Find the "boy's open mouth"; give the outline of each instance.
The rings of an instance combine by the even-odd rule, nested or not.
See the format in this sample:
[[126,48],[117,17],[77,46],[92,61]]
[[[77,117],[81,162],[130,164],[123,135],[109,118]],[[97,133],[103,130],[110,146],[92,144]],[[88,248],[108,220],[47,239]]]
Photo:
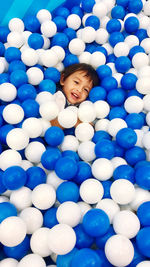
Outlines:
[[77,100],[79,97],[76,93],[71,93],[71,95],[73,98],[73,99]]

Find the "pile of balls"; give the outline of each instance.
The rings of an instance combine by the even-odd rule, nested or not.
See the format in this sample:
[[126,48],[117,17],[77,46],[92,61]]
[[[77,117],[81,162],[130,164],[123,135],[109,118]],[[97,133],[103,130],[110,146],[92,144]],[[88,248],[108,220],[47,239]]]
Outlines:
[[[27,16],[22,20],[18,18],[14,18],[9,21],[8,26],[0,26],[0,195],[0,267],[92,267],[126,266],[135,267],[150,267],[150,114],[150,0],[81,0],[80,4],[70,9],[64,6],[57,8],[53,14],[44,9],[39,10],[36,16]],[[91,64],[97,71],[100,82],[99,86],[92,88],[87,100],[82,103],[78,107],[70,106],[63,109],[58,104],[55,97],[56,88],[60,78],[60,73],[65,67],[78,62]],[[62,128],[51,126],[50,121],[57,118]],[[82,122],[75,128],[78,119]]]

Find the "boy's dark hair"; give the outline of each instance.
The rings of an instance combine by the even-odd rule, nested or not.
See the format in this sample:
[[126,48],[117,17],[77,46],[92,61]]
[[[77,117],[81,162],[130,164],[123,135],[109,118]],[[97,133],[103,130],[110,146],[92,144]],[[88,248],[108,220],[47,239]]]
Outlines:
[[99,84],[99,79],[98,75],[96,71],[91,65],[84,63],[75,63],[77,64],[73,64],[66,67],[65,68],[62,72],[62,73],[64,80],[72,74],[77,71],[84,71],[89,78],[93,81],[93,87],[98,86]]

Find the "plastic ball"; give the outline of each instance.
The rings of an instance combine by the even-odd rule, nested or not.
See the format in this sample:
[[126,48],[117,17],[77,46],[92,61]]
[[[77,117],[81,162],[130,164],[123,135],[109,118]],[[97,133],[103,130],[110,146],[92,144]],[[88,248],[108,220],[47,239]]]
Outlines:
[[115,31],[111,33],[109,37],[109,42],[112,47],[114,47],[117,43],[125,41],[124,40],[124,38],[122,33]]
[[67,25],[66,24],[66,20],[63,16],[59,15],[57,16],[55,16],[53,20],[53,21],[56,25],[58,33],[59,32],[63,31],[65,29]]
[[6,83],[1,84],[0,87],[0,99],[3,101],[8,102],[12,101],[16,98],[17,92],[16,88],[13,84],[9,83],[6,82]]
[[42,227],[43,221],[43,216],[40,210],[34,207],[28,207],[24,209],[20,212],[19,217],[25,222],[27,229],[27,234],[32,234],[38,229],[41,227]]
[[[33,234],[30,240],[30,244],[32,252],[41,256],[42,257],[46,257],[50,255],[51,253],[51,251],[48,246],[47,241],[47,237],[49,233],[49,228],[43,227],[38,229],[33,233]],[[39,240],[40,238],[41,242],[39,244]]]
[[[64,180],[70,180],[75,177],[75,176],[77,172],[77,165],[73,159],[67,156],[63,157],[60,157],[57,161],[55,165],[55,171],[59,178],[63,179]],[[69,168],[69,172],[68,174],[68,170]]]
[[[104,191],[103,187],[101,183],[95,179],[91,179],[93,178],[89,179],[88,179],[83,182],[82,183],[80,186],[80,196],[83,201],[89,204],[94,204],[98,202],[102,199]],[[91,195],[91,190],[94,190],[95,194],[93,195]]]
[[119,20],[115,18],[113,18],[109,20],[106,26],[107,31],[111,34],[112,32],[116,31],[120,31],[121,29],[121,24]]
[[107,198],[101,200],[96,204],[96,208],[99,209],[103,210],[108,216],[109,218],[110,223],[112,223],[115,216],[120,210],[119,206],[116,202],[111,199]]
[[[47,68],[44,72],[44,78],[50,80],[55,81],[53,82],[58,82],[60,79],[60,73],[57,69],[53,67],[51,67]],[[52,46],[52,51],[53,49],[54,53],[57,48],[57,53],[59,53],[59,56],[62,61],[64,58],[64,49],[61,47],[54,46],[53,48]]]
[[2,202],[1,204],[0,202],[0,215],[1,213],[0,222],[1,222],[7,218],[13,216],[17,216],[17,210],[15,206],[14,207],[13,203],[6,202]]
[[108,132],[111,136],[115,137],[119,130],[121,130],[123,128],[127,127],[127,126],[126,122],[122,119],[118,118],[114,118],[116,119],[113,119],[109,122],[108,127]]
[[95,68],[99,67],[100,65],[104,65],[106,61],[106,57],[105,56],[102,52],[97,51],[93,53],[92,53],[91,57],[91,61],[90,64]]
[[20,153],[16,151],[11,149],[8,149],[4,151],[0,154],[0,167],[3,171],[10,167],[14,165],[16,166],[20,166],[21,165],[21,161],[22,159]]
[[[78,251],[77,251],[72,260],[72,266],[75,267],[77,263],[79,266],[80,267],[84,267],[89,265],[90,267],[90,264],[93,264],[93,267],[100,266],[100,259],[97,253],[91,249],[89,248],[83,248]],[[84,259],[86,260],[83,260]]]
[[5,187],[10,190],[15,190],[20,188],[25,185],[27,179],[26,172],[19,166],[12,166],[8,168],[7,168],[3,174],[2,180]]
[[97,159],[93,162],[92,167],[92,173],[95,178],[101,181],[103,181],[107,180],[111,178],[113,173],[113,166],[109,159],[104,158],[100,158],[98,159]]
[[79,191],[78,187],[75,182],[67,181],[69,182],[64,182],[58,186],[56,193],[56,196],[59,202],[62,203],[66,201],[70,201],[77,202],[79,198]]
[[17,96],[21,102],[22,101],[29,99],[27,98],[35,99],[36,95],[36,91],[34,87],[32,85],[28,84],[24,84],[20,86],[17,91]]
[[95,153],[97,158],[105,158],[110,159],[114,157],[115,153],[114,145],[113,144],[110,140],[104,140],[106,139],[102,140],[101,140],[96,143],[95,148]]
[[21,54],[21,59],[24,64],[28,66],[35,66],[33,65],[37,64],[38,60],[38,55],[36,51],[32,48],[28,48],[24,50]]
[[40,23],[44,22],[45,20],[49,20],[50,18],[50,21],[52,17],[50,12],[46,9],[41,9],[37,12],[36,16]]
[[[92,138],[94,134],[94,128],[88,123],[86,122],[82,122],[84,123],[80,123],[76,128],[75,131],[75,135],[79,141],[89,141],[91,138],[92,140]],[[86,132],[86,136],[85,134]]]
[[136,0],[134,3],[130,0],[128,4],[128,6],[129,12],[137,14],[142,10],[143,6],[143,2],[140,0]]
[[58,222],[56,216],[57,208],[53,207],[49,209],[44,213],[43,220],[43,226],[46,227],[51,228],[57,224],[58,224]]
[[126,56],[120,56],[116,59],[115,64],[115,66],[116,70],[120,73],[124,73],[128,71],[129,70],[131,66],[131,62],[129,58]]
[[42,22],[41,27],[41,32],[44,36],[49,38],[53,37],[56,33],[57,31],[57,27],[55,23],[53,21],[49,20],[46,20]]
[[55,119],[59,113],[59,109],[57,104],[53,101],[49,101],[47,102],[46,102],[40,105],[40,109],[39,110],[40,114],[42,117],[43,118],[50,121],[51,120]]
[[93,237],[101,236],[105,234],[108,231],[110,224],[108,216],[103,210],[94,208],[90,210],[84,215],[82,225],[83,223],[83,228],[87,234]]
[[17,267],[18,263],[18,261],[16,259],[12,258],[6,258],[2,260],[1,261],[1,266],[3,267],[7,267],[9,265],[11,267]]
[[75,136],[71,135],[66,135],[64,138],[64,139],[61,145],[60,144],[60,149],[63,151],[67,150],[71,150],[76,152],[78,148],[79,144],[79,142],[77,138]]
[[44,43],[43,37],[39,34],[37,33],[33,33],[29,36],[28,41],[28,43],[31,48],[35,49],[35,50],[43,47]]
[[113,77],[110,76],[106,77],[101,81],[101,86],[107,91],[111,91],[109,90],[116,89],[118,86],[117,80]]
[[[111,186],[110,191],[111,196],[114,201],[119,204],[123,204],[122,205],[130,203],[133,199],[135,194],[135,189],[133,184],[129,181],[125,179],[119,179],[115,181],[114,181]],[[128,195],[127,193],[128,191]]]
[[114,170],[113,177],[115,180],[120,179],[120,177],[124,179],[126,179],[133,183],[135,182],[135,178],[134,177],[135,173],[133,168],[129,165],[121,165],[119,166]]
[[63,64],[64,62],[64,66],[66,67],[73,64],[79,63],[79,59],[76,55],[68,54],[65,58]]
[[[79,62],[81,63],[85,63],[89,64],[91,59],[91,54],[89,52],[85,51],[86,52],[81,53],[81,55],[79,55]],[[86,35],[86,38],[88,36],[89,38],[89,35]]]
[[14,128],[16,129],[12,129],[8,134],[6,138],[7,145],[12,149],[17,150],[21,150],[23,149],[28,145],[29,141],[29,137],[28,135],[23,129],[19,128]]
[[46,149],[44,145],[41,142],[35,141],[32,142],[31,141],[25,149],[25,155],[26,159],[32,162],[33,163],[39,163],[41,159],[42,154],[44,153]]
[[150,217],[149,211],[150,201],[147,201],[143,203],[138,207],[137,211],[137,215],[139,219],[142,226],[145,227],[150,226],[149,219],[149,215]]
[[89,94],[89,100],[94,103],[95,102],[99,100],[105,100],[106,96],[106,90],[102,87],[98,86],[93,88],[92,88]]
[[75,112],[70,110],[71,109],[63,109],[60,113],[59,111],[58,117],[58,121],[61,126],[65,128],[70,128],[74,126],[75,126],[75,125],[77,122],[77,114]]
[[95,29],[90,26],[88,26],[83,29],[82,30],[82,34],[81,34],[83,42],[88,43],[92,43],[95,39],[96,33]]
[[106,118],[109,113],[110,109],[110,107],[108,103],[105,101],[103,100],[99,100],[94,103],[94,108],[96,112],[96,118],[101,119],[102,119]]
[[85,44],[81,39],[77,38],[73,39],[72,39],[69,44],[69,50],[72,54],[76,55],[80,55],[85,49]]
[[26,172],[27,176],[27,180],[26,185],[28,188],[33,189],[38,185],[46,182],[46,174],[44,170],[38,166],[32,166],[28,168]]
[[143,125],[144,127],[144,120],[140,113],[131,113],[127,115],[125,119],[126,122],[129,128],[134,129],[141,129],[142,127]]
[[93,161],[96,157],[94,149],[95,149],[95,145],[94,142],[90,141],[84,141],[79,145],[78,149],[78,153],[81,159],[85,161],[85,162],[89,162]]
[[127,43],[123,42],[121,42],[117,43],[114,47],[114,55],[117,57],[124,56],[128,56],[129,52],[129,47]]
[[50,229],[48,237],[48,245],[51,250],[55,253],[60,254],[58,255],[63,255],[68,253],[74,248],[76,241],[76,236],[74,231],[69,225],[63,224],[59,224]]
[[150,168],[149,166],[145,166],[145,167],[143,166],[142,168],[142,166],[138,168],[137,169],[135,172],[135,178],[136,182],[140,187],[144,189],[149,190],[150,186],[149,176]]
[[10,199],[11,203],[15,205],[15,206],[19,211],[24,209],[30,206],[31,206],[32,202],[31,204],[31,190],[28,188],[24,186],[19,189],[15,190],[11,193]]
[[81,23],[81,18],[76,14],[72,14],[68,16],[67,19],[67,24],[68,28],[72,28],[72,29],[76,30],[80,27]]
[[92,15],[88,17],[85,22],[85,26],[87,27],[88,26],[92,27],[96,30],[99,29],[100,25],[100,21],[98,17],[93,15]]
[[95,5],[94,5],[92,10],[94,15],[98,17],[100,19],[101,19],[105,16],[107,15],[108,10],[106,5],[104,4],[106,3],[101,2],[103,3],[99,2],[101,3],[95,3]]
[[136,84],[136,88],[138,92],[145,95],[150,93],[149,88],[150,81],[149,77],[145,76],[147,77],[142,77],[137,80]]
[[[16,216],[12,216],[7,218],[1,222],[0,230],[1,234],[1,243],[6,246],[12,247],[17,245],[23,241],[26,235],[26,225],[24,221],[20,218]],[[17,233],[16,231],[17,228]]]
[[24,43],[24,39],[22,33],[14,31],[13,31],[9,33],[7,37],[7,42],[11,48],[12,47],[21,48]]
[[41,135],[43,129],[41,123],[39,119],[32,117],[30,118],[29,118],[25,120],[24,121],[22,125],[22,128],[27,134],[30,138],[35,138]]
[[19,267],[26,267],[30,265],[32,267],[36,265],[38,267],[46,267],[46,264],[44,260],[40,255],[36,254],[32,253],[34,254],[29,254],[23,257],[18,264]]
[[29,83],[33,85],[37,85],[42,81],[44,77],[43,73],[39,68],[35,67],[32,67],[28,69],[27,72],[28,79]]
[[[134,248],[131,241],[126,237],[118,234],[119,235],[114,235],[108,239],[105,245],[105,253],[107,258],[111,264],[116,265],[125,266],[131,263],[132,260],[134,255]],[[121,254],[121,257],[118,257],[118,252],[120,256]]]
[[61,128],[54,126],[49,128],[48,128],[46,132],[45,131],[45,135],[44,137],[47,143],[52,146],[56,146],[60,145],[63,141],[64,137],[64,134]]
[[[24,112],[21,106],[17,104],[9,104],[4,108],[3,113],[3,117],[6,122],[12,124],[16,124],[20,122],[21,122],[24,117]],[[16,115],[17,113],[17,117]]]
[[149,252],[148,254],[149,248],[149,240],[148,238],[150,230],[150,227],[145,227],[141,229],[140,230],[137,235],[136,238],[136,243],[138,248],[142,255],[146,256],[144,257],[149,257]]
[[33,99],[29,99],[31,98],[24,100],[21,105],[22,107],[26,118],[33,117],[39,117],[39,106],[38,102]]
[[64,203],[60,204],[60,205],[57,210],[56,215],[58,222],[62,224],[66,224],[72,227],[74,227],[79,224],[81,216],[81,213],[80,208],[77,203],[75,203],[71,201],[65,201]]
[[149,64],[149,59],[148,55],[144,54],[146,53],[141,52],[140,53],[136,53],[133,57],[132,60],[132,64],[134,68],[138,69],[144,66],[148,66]]
[[[140,97],[136,96],[130,96],[132,97],[128,97],[125,101],[124,106],[127,112],[130,113],[140,113],[143,109],[143,101]],[[136,105],[134,104],[135,102],[136,104]],[[131,103],[132,101],[132,105]]]
[[134,146],[134,147],[127,150],[125,154],[125,158],[127,162],[131,165],[134,165],[140,161],[144,160],[146,159],[146,155],[144,149],[138,146]]
[[[79,106],[78,113],[78,117],[80,121],[85,122],[89,122],[87,123],[94,121],[96,117],[96,113],[94,109],[94,105],[89,101],[86,101],[82,102]],[[87,113],[87,112],[89,112],[88,116]]]
[[47,50],[44,50],[44,51],[41,55],[42,64],[46,67],[52,67],[56,65],[57,65],[58,61],[58,57],[56,53],[51,49]]
[[44,151],[44,153],[42,153],[41,158],[41,162],[44,167],[45,168],[49,170],[53,170],[57,161],[61,156],[61,153],[58,148],[54,148],[52,147]]
[[124,25],[126,32],[131,33],[137,32],[136,31],[139,27],[139,22],[138,18],[135,17],[135,16],[132,16],[128,17],[125,21]]
[[119,130],[116,136],[116,140],[118,144],[122,147],[126,149],[128,149],[132,147],[136,144],[137,139],[137,135],[136,135],[135,131],[130,128],[124,128],[120,130]]
[[142,261],[136,265],[138,266],[136,267],[148,267],[148,266],[150,263],[150,261]]

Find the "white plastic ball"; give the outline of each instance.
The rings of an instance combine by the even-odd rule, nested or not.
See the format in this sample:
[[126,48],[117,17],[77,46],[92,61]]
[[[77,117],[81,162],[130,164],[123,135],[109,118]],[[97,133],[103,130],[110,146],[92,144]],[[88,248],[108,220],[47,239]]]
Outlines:
[[54,100],[54,94],[53,96],[50,92],[46,91],[41,91],[43,92],[38,93],[35,100],[37,100],[35,101],[39,103],[39,105],[40,105],[46,102]]
[[91,53],[87,51],[86,51],[82,53],[80,53],[82,54],[78,56],[79,62],[82,63],[90,64],[91,58]]
[[111,136],[115,137],[118,131],[122,129],[122,128],[126,128],[127,126],[126,122],[122,119],[120,118],[116,118],[114,119],[113,119],[109,122],[108,127],[108,132]]
[[58,224],[51,228],[48,237],[48,244],[50,249],[55,253],[59,255],[63,255],[68,253],[74,248],[76,241],[76,236],[74,230],[69,225],[63,224]]
[[146,16],[150,16],[150,1],[147,1],[144,5],[143,9],[144,13]]
[[59,72],[62,72],[64,69],[64,64],[61,62],[60,62],[56,64],[55,67]]
[[101,45],[105,44],[108,40],[109,35],[107,31],[106,30],[106,29],[101,28],[96,31],[96,35],[95,39],[96,43],[100,44]]
[[0,57],[0,74],[4,72],[5,70],[5,65],[3,61],[3,59],[2,61]]
[[117,43],[114,47],[114,55],[117,57],[124,56],[128,56],[129,52],[129,45],[125,42],[121,42]]
[[46,21],[42,22],[41,27],[41,32],[44,36],[49,38],[53,37],[56,33],[57,31],[57,27],[55,23],[53,21],[49,20],[44,20]]
[[96,158],[95,151],[95,143],[91,141],[85,141],[81,143],[80,142],[78,149],[78,154],[81,159],[86,162],[90,162],[94,160]]
[[17,92],[16,87],[12,84],[7,82],[0,85],[0,99],[3,101],[8,102],[12,101],[16,98]]
[[28,207],[24,209],[20,212],[19,217],[23,219],[22,220],[25,222],[27,229],[27,234],[32,234],[43,225],[43,217],[42,212],[38,209],[34,207]]
[[96,113],[94,104],[90,101],[85,101],[81,103],[78,110],[78,117],[80,121],[85,122],[89,122],[89,123],[94,121],[96,117]]
[[42,35],[44,42],[43,46],[41,47],[46,50],[46,49],[50,48],[50,45],[51,43],[49,38],[43,35]]
[[42,127],[41,121],[37,118],[31,117],[26,119],[25,119],[22,125],[22,128],[27,134],[30,138],[35,138],[40,136],[42,132],[43,128]]
[[67,22],[66,20],[68,28],[71,28],[75,30],[79,29],[79,28],[81,25],[81,18],[76,14],[72,14],[67,17]]
[[[103,0],[102,1],[107,7],[108,12],[110,12],[115,5],[115,0],[111,0],[107,1],[108,0]],[[101,0],[99,1],[100,3],[101,1]],[[96,2],[97,2],[97,1],[96,0]]]
[[60,148],[62,151],[69,150],[75,151],[76,152],[79,146],[79,142],[77,138],[75,136],[71,135],[66,135],[64,138],[63,142],[61,143]]
[[136,188],[135,189],[135,194],[133,199],[131,203],[130,204],[131,208],[136,211],[137,211],[138,207],[143,203],[149,201],[150,201],[150,192],[147,190],[143,189],[139,187],[138,187]]
[[22,33],[14,31],[10,32],[7,36],[7,39],[8,45],[14,47],[19,48],[23,45],[25,41],[24,42],[24,38],[22,34]]
[[57,46],[53,46],[51,49],[52,52],[53,50],[54,54],[55,52],[57,56],[59,61],[63,61],[65,57],[65,51],[61,46],[55,45]]
[[29,137],[27,133],[24,129],[19,128],[15,128],[13,129],[7,134],[6,141],[7,145],[12,149],[17,150],[21,150],[25,148],[29,143]]
[[132,64],[134,68],[138,69],[144,66],[148,66],[149,64],[149,60],[150,62],[148,55],[144,54],[146,53],[140,52],[138,53],[136,53],[132,58]]
[[123,74],[121,73],[115,73],[111,76],[113,77],[117,80],[118,86],[119,87],[121,87],[121,80],[123,76]]
[[94,15],[98,17],[100,19],[105,16],[107,15],[108,10],[106,4],[101,1],[102,2],[97,3],[93,6],[93,10],[92,10]]
[[34,266],[39,267],[46,267],[46,264],[44,260],[40,255],[36,254],[29,254],[25,256],[20,260],[19,264],[18,262],[18,267],[36,267]]
[[59,178],[56,174],[55,171],[50,171],[47,176],[47,180],[46,183],[49,184],[56,190],[60,184],[64,182],[64,180]]
[[77,114],[73,111],[69,109],[63,109],[63,110],[59,112],[58,117],[58,121],[61,126],[65,128],[72,128],[77,122]]
[[9,104],[3,109],[3,113],[2,114],[5,121],[10,124],[17,124],[23,120],[24,116],[24,111],[22,107],[20,105],[16,104]]
[[95,68],[97,68],[101,65],[104,65],[106,62],[106,58],[104,54],[101,52],[97,51],[91,54],[91,63],[90,61],[91,65]]
[[138,70],[134,68],[130,68],[126,73],[131,73],[136,75],[137,77],[138,75]]
[[80,223],[82,223],[83,218],[85,214],[86,213],[88,213],[86,212],[92,209],[92,208],[89,204],[83,201],[79,201],[78,203],[77,201],[79,208],[80,206],[81,216]]
[[102,47],[104,47],[107,51],[108,55],[112,54],[113,52],[113,48],[108,42],[102,45]]
[[102,130],[107,131],[109,123],[109,120],[107,119],[101,119],[97,120],[97,122],[95,124],[95,130],[97,131]]
[[51,207],[52,207],[55,202],[56,198],[56,193],[54,189],[51,185],[47,184],[40,184],[33,189],[32,194],[32,202],[35,207],[42,210],[45,210]]
[[134,199],[135,193],[135,189],[133,184],[129,181],[125,179],[118,179],[113,182],[110,188],[110,194],[112,198],[116,203],[124,205],[124,204],[128,204]]
[[82,30],[81,39],[82,37],[83,42],[88,43],[93,43],[91,42],[95,41],[96,33],[95,29],[93,27],[89,26],[88,26],[83,29]]
[[103,100],[99,100],[94,103],[94,108],[96,112],[96,118],[101,119],[103,119],[108,116],[108,115],[110,111],[110,107],[108,103],[105,101]]
[[37,64],[38,60],[38,55],[36,51],[37,50],[35,50],[31,48],[29,48],[25,49],[24,51],[22,51],[21,55],[21,59],[24,64],[28,66],[35,66],[33,65]]
[[42,154],[44,153],[46,149],[44,145],[41,142],[35,141],[31,142],[30,142],[28,146],[25,149],[25,155],[26,159],[32,162],[32,163],[36,163],[36,164],[40,162]]
[[146,115],[146,121],[149,127],[150,125],[150,113],[149,111]]
[[150,78],[147,76],[143,76],[145,77],[141,77],[137,80],[136,84],[136,88],[139,93],[143,94],[147,95],[145,94],[150,94]]
[[28,69],[26,73],[28,77],[28,82],[33,85],[37,85],[44,79],[44,75],[42,70],[37,67],[32,67]]
[[150,132],[148,132],[144,134],[143,137],[142,141],[144,148],[146,148],[148,151],[150,148],[150,138],[149,140],[150,136]]
[[144,49],[146,54],[150,54],[150,39],[148,38],[146,38],[142,40],[140,44],[140,47],[141,45]]
[[150,75],[150,66],[143,66],[145,67],[140,67],[142,68],[138,69],[138,78],[140,78],[149,77]]
[[108,16],[103,16],[105,17],[101,18],[100,23],[100,28],[106,29],[107,24],[110,19]]
[[111,161],[113,165],[114,170],[115,169],[119,166],[122,165],[126,165],[127,163],[125,159],[121,157],[113,157],[111,160]]
[[18,261],[16,259],[12,258],[6,258],[0,261],[0,266],[3,267],[9,267],[7,266],[12,267],[17,267],[18,265]]
[[36,16],[40,23],[43,23],[45,21],[53,19],[52,18],[52,16],[50,12],[48,11],[50,10],[45,9],[41,9],[37,12]]
[[25,170],[26,170],[34,165],[29,161],[27,160],[22,160],[21,165],[20,166]]
[[31,193],[32,191],[27,187],[23,186],[23,187],[17,190],[13,190],[10,196],[10,202],[15,205],[15,206],[18,210],[22,210],[26,208],[31,206],[32,205],[31,198]]
[[119,206],[116,202],[111,199],[107,198],[101,200],[97,203],[96,208],[101,209],[108,215],[110,223],[112,223],[114,216],[120,211],[120,207]]
[[92,165],[92,173],[95,178],[101,181],[103,181],[107,180],[111,178],[113,174],[113,166],[110,160],[109,160],[105,158],[99,158],[95,160]]
[[24,239],[26,235],[26,225],[24,221],[20,218],[16,216],[10,216],[12,217],[8,217],[1,222],[0,229],[0,238],[1,242],[3,245],[11,247],[19,245]]
[[[26,43],[27,43],[29,36],[33,33],[30,31],[27,30],[23,31],[22,35],[23,35],[25,42]],[[21,46],[21,48],[22,48],[22,47]]]
[[130,35],[126,37],[124,41],[126,44],[127,42],[127,44],[130,49],[135,46],[139,45],[139,40],[137,36],[133,35]]
[[40,114],[42,117],[43,118],[50,121],[51,120],[55,119],[58,115],[59,114],[59,110],[58,106],[55,101],[50,101],[46,102],[40,105],[40,109],[39,110]]
[[143,148],[143,140],[142,142],[144,134],[143,130],[139,129],[136,129],[134,130],[137,136],[137,141],[135,145],[135,146],[139,146],[139,147]]
[[16,165],[14,166],[20,166],[21,164],[22,159],[20,153],[16,151],[11,149],[8,149],[4,151],[0,154],[0,168],[4,171],[9,167]]
[[108,260],[112,265],[117,266],[126,266],[131,263],[132,260],[134,256],[134,248],[131,241],[126,237],[122,235],[113,235],[113,236],[109,238],[106,242],[105,247],[105,254]]
[[76,127],[75,131],[75,135],[79,141],[83,142],[84,141],[90,141],[92,138],[94,134],[94,129],[92,125],[88,123],[84,122],[82,123],[81,123]]
[[49,228],[44,227],[37,229],[32,235],[30,241],[30,245],[32,252],[41,256],[42,257],[47,257],[51,254],[51,250],[49,249],[47,239],[49,232]]
[[39,118],[39,119],[41,123],[42,128],[42,132],[40,136],[43,137],[44,137],[46,131],[50,126],[51,128],[51,125],[49,121],[42,118]]
[[68,47],[70,52],[75,55],[79,56],[80,54],[84,52],[85,48],[85,44],[84,41],[78,38],[75,38],[71,40]]
[[112,62],[105,64],[110,67],[112,72],[112,76],[113,75],[117,73],[115,66],[116,65]]
[[138,113],[142,112],[144,104],[143,105],[143,101],[140,97],[136,96],[131,96],[129,97],[125,100],[124,105],[125,110],[129,113]]
[[56,214],[56,217],[59,223],[64,224],[66,224],[72,227],[74,227],[79,224],[81,217],[80,207],[79,207],[77,203],[71,201],[67,201],[63,203],[58,207]]
[[[82,18],[82,23],[85,28],[85,22],[88,17],[94,14],[90,13],[85,13],[83,17]],[[79,28],[79,30],[80,30],[80,29]]]
[[83,29],[82,28],[76,31],[76,36],[77,38],[82,39],[82,33]]
[[120,234],[125,236],[130,239],[135,237],[140,229],[140,222],[136,214],[129,210],[122,210],[115,215],[113,219],[113,227],[116,234]]
[[135,266],[139,267],[149,267],[150,265],[150,261],[146,260],[148,261],[142,261]]
[[[80,196],[83,201],[89,204],[95,204],[99,202],[102,198],[104,193],[104,189],[100,181],[99,181],[95,179],[91,178],[92,179],[88,179],[83,182],[82,183],[80,186]],[[95,193],[92,193],[93,192]]]
[[11,31],[20,32],[20,33],[24,31],[24,24],[22,20],[18,18],[14,18],[10,20],[8,24],[9,30]]
[[42,66],[43,65],[46,67],[52,67],[56,65],[57,65],[57,64],[59,60],[58,56],[57,56],[56,52],[55,52],[51,49],[47,49],[49,50],[45,50],[41,55]]

